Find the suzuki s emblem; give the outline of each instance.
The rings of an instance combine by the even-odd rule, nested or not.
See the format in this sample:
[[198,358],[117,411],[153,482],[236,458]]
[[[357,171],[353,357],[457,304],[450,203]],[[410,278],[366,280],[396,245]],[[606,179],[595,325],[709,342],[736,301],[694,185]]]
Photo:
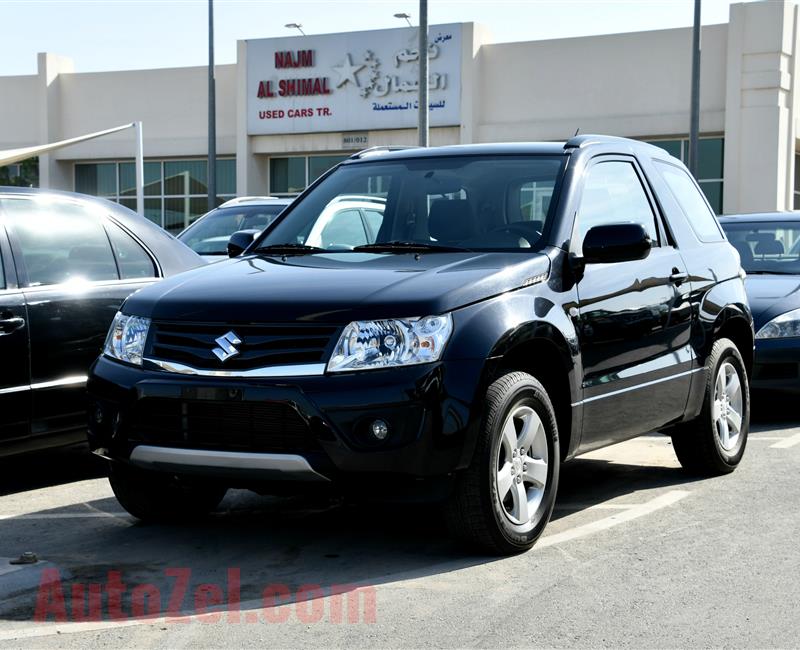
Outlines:
[[238,336],[235,332],[231,331],[214,340],[220,346],[215,348],[211,351],[223,362],[239,354],[240,352],[236,346],[242,343]]

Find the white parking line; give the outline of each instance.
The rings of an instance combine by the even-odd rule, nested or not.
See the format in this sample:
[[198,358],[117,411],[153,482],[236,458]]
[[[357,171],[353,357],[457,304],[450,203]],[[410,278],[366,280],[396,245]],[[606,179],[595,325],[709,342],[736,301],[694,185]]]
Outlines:
[[774,436],[753,436],[748,436],[748,441],[773,441],[784,440],[784,437]]
[[800,444],[800,433],[794,435],[787,438],[784,438],[779,442],[770,446],[770,448],[774,448],[783,449],[790,448],[796,445]]
[[14,519],[37,520],[70,519],[97,518],[113,518],[122,516],[126,516],[126,513],[113,513],[91,512],[85,513],[58,513],[44,514],[34,513],[8,514],[0,515],[0,520]]
[[689,495],[690,491],[674,490],[654,498],[642,504],[632,505],[626,509],[602,519],[592,522],[555,534],[543,537],[537,543],[536,548],[542,548],[559,544],[599,532],[652,513],[657,510],[674,504]]

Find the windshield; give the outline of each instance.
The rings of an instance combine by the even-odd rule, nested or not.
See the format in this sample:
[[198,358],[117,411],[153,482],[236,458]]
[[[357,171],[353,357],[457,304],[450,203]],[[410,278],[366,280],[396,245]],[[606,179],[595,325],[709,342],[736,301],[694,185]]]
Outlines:
[[800,222],[735,222],[721,223],[731,244],[739,251],[742,266],[746,272],[756,274],[760,273],[775,274],[800,274]]
[[179,239],[200,255],[227,255],[227,244],[231,235],[240,230],[262,230],[271,223],[286,206],[285,204],[276,204],[272,205],[244,206],[234,206],[227,208],[218,208],[195,222],[180,235]]
[[383,162],[356,163],[339,167],[307,195],[259,242],[257,250],[288,244],[337,251],[385,248],[387,252],[406,252],[416,247],[426,250],[519,250],[539,247],[554,204],[553,195],[566,160],[565,156],[531,156],[479,156],[439,157]]

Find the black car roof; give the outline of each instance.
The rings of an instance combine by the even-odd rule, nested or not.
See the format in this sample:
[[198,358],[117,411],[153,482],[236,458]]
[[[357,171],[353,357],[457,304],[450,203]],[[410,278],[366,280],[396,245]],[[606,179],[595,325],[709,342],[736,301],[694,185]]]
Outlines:
[[651,155],[667,158],[670,156],[663,149],[644,142],[620,137],[588,134],[576,136],[566,141],[554,142],[522,142],[449,145],[437,147],[374,147],[354,154],[344,164],[363,161],[410,159],[456,156],[487,155],[565,155],[576,149],[583,149],[600,145],[606,147],[610,145],[618,145],[621,153],[632,150],[646,151]]

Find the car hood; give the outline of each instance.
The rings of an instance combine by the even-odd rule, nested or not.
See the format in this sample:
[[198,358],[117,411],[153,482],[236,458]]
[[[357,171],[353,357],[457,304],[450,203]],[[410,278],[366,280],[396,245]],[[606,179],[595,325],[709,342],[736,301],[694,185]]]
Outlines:
[[754,326],[757,331],[770,320],[781,314],[800,307],[800,276],[792,275],[765,275],[748,275],[745,282],[748,298],[754,319]]
[[249,255],[190,271],[142,289],[127,300],[123,309],[127,313],[163,320],[186,320],[198,322],[287,322],[301,321],[339,323],[362,319],[421,316],[442,313],[530,284],[533,278],[549,272],[550,260],[546,254],[524,252],[389,254],[346,252],[281,257]]

